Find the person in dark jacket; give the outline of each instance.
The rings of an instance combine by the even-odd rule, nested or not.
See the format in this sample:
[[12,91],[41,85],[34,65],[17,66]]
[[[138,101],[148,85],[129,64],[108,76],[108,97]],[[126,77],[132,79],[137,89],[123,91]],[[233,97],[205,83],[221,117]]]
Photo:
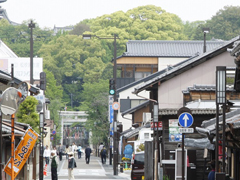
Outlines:
[[102,164],[105,164],[106,162],[106,157],[107,151],[104,145],[103,148],[101,151],[101,156]]
[[210,162],[211,170],[208,175],[208,180],[215,180],[215,160],[213,160]]
[[92,152],[91,148],[88,146],[87,147],[85,150],[85,156],[86,164],[89,164],[90,160],[90,155]]
[[58,164],[58,159],[55,151],[51,151],[51,176],[52,180],[58,180],[57,170]]
[[69,153],[68,166],[68,180],[74,180],[73,168],[74,168],[78,167],[76,166],[76,162],[73,155],[73,152],[71,152]]

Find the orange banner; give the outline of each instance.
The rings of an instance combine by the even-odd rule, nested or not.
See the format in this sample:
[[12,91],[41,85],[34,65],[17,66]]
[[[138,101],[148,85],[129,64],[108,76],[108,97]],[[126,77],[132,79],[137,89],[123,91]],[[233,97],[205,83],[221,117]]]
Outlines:
[[[29,128],[15,150],[14,167],[14,180],[18,174],[21,170],[28,158],[37,140],[39,135],[31,129]],[[8,175],[12,176],[11,171],[11,158],[10,158],[7,164],[4,169],[4,170]]]

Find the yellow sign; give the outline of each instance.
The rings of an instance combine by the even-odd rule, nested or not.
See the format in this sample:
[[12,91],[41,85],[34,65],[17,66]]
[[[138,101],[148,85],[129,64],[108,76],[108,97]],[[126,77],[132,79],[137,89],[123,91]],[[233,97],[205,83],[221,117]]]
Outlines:
[[[29,128],[15,150],[14,167],[14,180],[24,165],[28,158],[38,138],[38,134],[35,132],[30,128]],[[4,170],[7,174],[11,176],[11,158],[10,158],[6,166],[5,166]]]

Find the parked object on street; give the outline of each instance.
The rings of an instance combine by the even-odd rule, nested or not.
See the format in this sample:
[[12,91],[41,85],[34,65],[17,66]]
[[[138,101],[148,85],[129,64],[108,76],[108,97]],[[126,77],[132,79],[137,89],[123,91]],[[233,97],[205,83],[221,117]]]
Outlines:
[[141,153],[137,153],[133,155],[132,160],[132,165],[131,176],[131,180],[140,180],[144,179],[144,152],[139,152]]

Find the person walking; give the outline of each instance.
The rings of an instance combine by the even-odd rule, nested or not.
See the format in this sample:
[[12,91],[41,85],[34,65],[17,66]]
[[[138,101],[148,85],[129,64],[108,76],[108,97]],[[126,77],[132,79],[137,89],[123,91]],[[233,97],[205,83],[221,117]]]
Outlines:
[[103,148],[103,146],[104,146],[102,142],[101,142],[98,149],[100,150],[98,151],[100,156],[101,156],[101,152]]
[[72,143],[72,149],[73,155],[75,158],[75,153],[77,149],[77,145],[76,147],[75,143]]
[[102,164],[105,164],[106,162],[106,157],[107,151],[104,145],[103,148],[101,151],[101,156]]
[[64,150],[62,145],[61,144],[60,142],[58,149],[59,159],[61,162],[62,160],[63,150]]
[[66,159],[70,158],[69,157],[68,153],[70,152],[69,147],[67,144],[65,149]]
[[79,144],[77,148],[78,155],[78,159],[82,158],[81,157],[81,150],[82,148],[80,144]]
[[45,159],[46,164],[48,165],[49,164],[50,156],[51,153],[49,147],[48,149],[48,145],[46,145],[46,147],[44,151],[43,156]]
[[86,164],[89,164],[90,160],[90,155],[92,152],[91,148],[88,146],[87,147],[85,150],[85,156]]
[[75,179],[74,176],[73,172],[73,168],[76,168],[77,167],[76,162],[73,156],[73,152],[69,152],[68,167],[68,180],[74,180]]
[[57,155],[55,151],[51,151],[51,177],[52,179],[50,180],[58,180],[57,169],[59,163],[58,160]]

